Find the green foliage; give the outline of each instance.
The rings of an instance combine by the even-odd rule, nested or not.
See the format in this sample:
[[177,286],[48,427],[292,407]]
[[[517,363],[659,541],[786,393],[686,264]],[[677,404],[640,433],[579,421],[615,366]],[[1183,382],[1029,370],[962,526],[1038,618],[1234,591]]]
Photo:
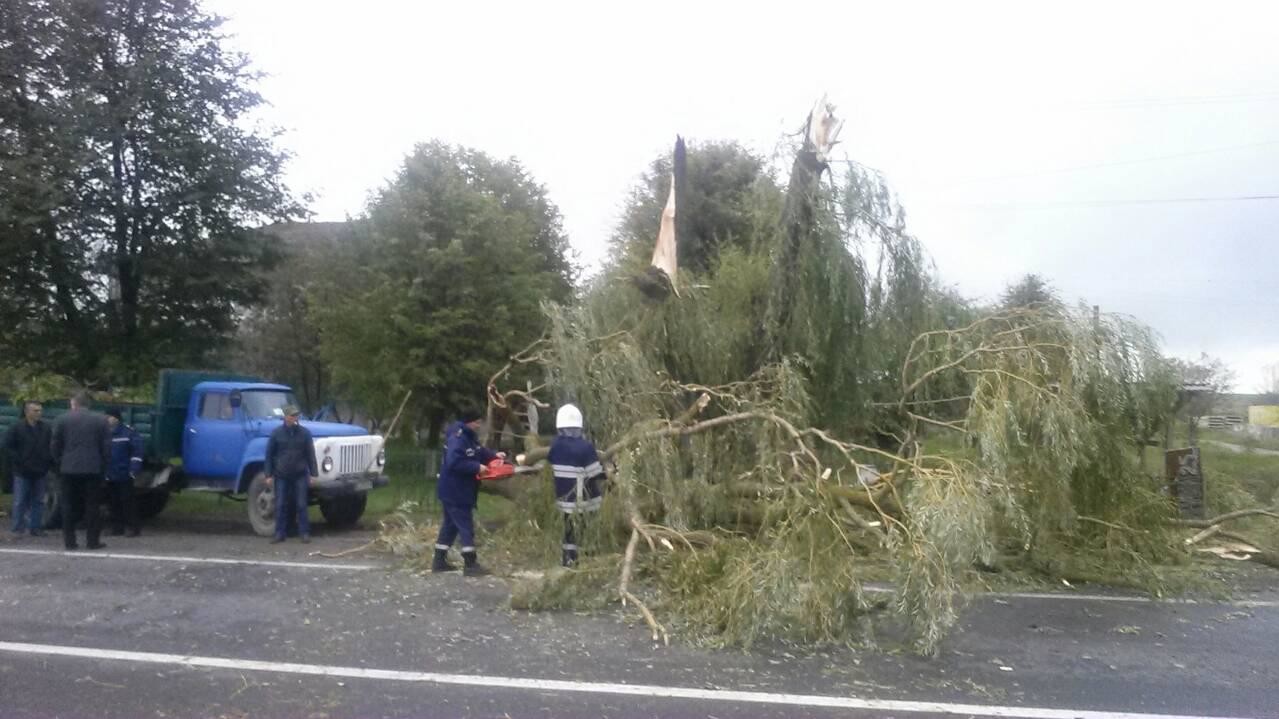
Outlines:
[[327,401],[335,399],[329,369],[319,351],[320,342],[319,329],[308,299],[317,278],[326,277],[346,259],[342,246],[353,241],[364,229],[360,222],[296,223],[273,225],[263,229],[263,234],[279,244],[283,254],[281,263],[269,274],[269,286],[263,304],[246,311],[237,329],[236,348],[232,361],[236,369],[291,385],[305,408],[315,410]]
[[233,329],[236,310],[259,300],[264,282],[258,270],[273,262],[271,247],[252,236],[248,228],[263,221],[298,215],[301,209],[279,180],[286,155],[274,147],[272,133],[249,128],[247,118],[263,101],[251,88],[256,78],[243,57],[222,49],[221,21],[203,12],[198,2],[139,1],[14,0],[0,14],[0,160],[0,282],[9,290],[0,304],[0,331],[18,359],[101,385],[147,381],[157,366],[200,364],[221,346]]
[[494,160],[480,151],[434,143],[416,146],[394,180],[371,201],[367,223],[308,293],[308,307],[320,330],[320,352],[330,367],[334,382],[376,416],[389,417],[407,390],[414,390],[409,419],[420,418],[436,430],[459,403],[482,401],[486,381],[513,354],[541,335],[547,323],[539,308],[543,300],[565,301],[571,296],[574,274],[558,209],[547,199],[545,190],[515,162]]
[[[617,443],[609,519],[595,551],[619,551],[637,521],[670,545],[642,551],[636,567],[653,608],[692,637],[743,646],[770,636],[820,642],[849,640],[875,605],[861,594],[861,580],[892,565],[898,591],[891,608],[910,624],[921,651],[933,651],[955,620],[959,597],[974,565],[1001,564],[1008,555],[1052,576],[1121,577],[1158,592],[1157,563],[1184,559],[1164,524],[1174,509],[1138,461],[1141,443],[1162,431],[1174,400],[1176,382],[1149,329],[1129,320],[1049,304],[999,313],[980,313],[935,281],[921,246],[904,228],[903,216],[881,179],[853,165],[829,185],[806,181],[801,156],[781,222],[752,222],[756,235],[737,247],[723,249],[704,273],[680,282],[680,293],[656,305],[644,303],[620,266],[596,280],[576,307],[550,306],[550,355],[545,364],[553,401],[574,400],[584,408],[589,433],[605,445]],[[565,606],[598,575],[551,575],[526,593],[527,606]],[[891,473],[873,496],[860,483],[868,463]],[[957,437],[947,454],[923,453],[938,431]],[[691,435],[686,411],[702,393],[709,398]],[[521,527],[520,542],[547,544],[528,535],[532,525]],[[892,434],[889,453],[872,445]]]
[[46,372],[31,366],[17,366],[15,367],[0,367],[0,397],[7,397],[16,405],[26,400],[46,401],[56,399],[67,399],[78,387],[72,378]]
[[[1000,551],[1024,552],[1031,564],[1057,576],[1126,577],[1158,592],[1159,584],[1151,565],[1182,557],[1166,525],[1175,509],[1138,461],[1145,440],[1161,431],[1174,406],[1176,382],[1149,329],[1123,317],[1096,317],[1084,307],[1077,311],[1059,309],[1015,310],[990,316],[959,330],[921,336],[903,373],[906,405],[912,405],[912,390],[929,375],[948,368],[962,373],[972,383],[965,416],[955,427],[977,450],[975,459],[955,462],[951,471],[938,474],[912,473],[907,504],[924,561],[903,562],[901,569],[912,611],[936,601],[935,588],[947,575],[937,567],[960,567],[977,560],[989,565]],[[919,401],[917,421],[928,425],[926,405]],[[923,636],[945,625],[931,622]]]
[[[713,141],[688,145],[686,164],[687,192],[677,212],[682,214],[680,228],[683,233],[678,239],[678,259],[681,272],[702,274],[712,269],[720,252],[730,247],[749,251],[761,235],[760,223],[774,224],[781,206],[781,191],[769,174],[765,160],[736,143]],[[652,255],[661,217],[670,189],[672,160],[667,152],[652,162],[631,192],[618,227],[611,241],[610,265],[632,271],[647,265]]]
[[1062,303],[1056,291],[1047,280],[1037,274],[1032,273],[1024,276],[1017,282],[1007,287],[1001,296],[999,304],[1003,310],[1044,308],[1051,309],[1061,309]]

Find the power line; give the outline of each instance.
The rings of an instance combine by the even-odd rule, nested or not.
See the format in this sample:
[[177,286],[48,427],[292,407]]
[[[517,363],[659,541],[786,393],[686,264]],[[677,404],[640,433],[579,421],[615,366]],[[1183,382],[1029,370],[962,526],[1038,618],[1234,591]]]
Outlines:
[[1116,109],[1186,105],[1218,104],[1279,101],[1279,91],[1267,91],[1262,92],[1209,95],[1137,98],[1088,101],[1075,103],[1062,103],[1055,106],[1081,108],[1116,108]]
[[1010,179],[1021,179],[1039,176],[1069,173],[1102,168],[1141,164],[1155,162],[1268,146],[1279,145],[1279,140],[1270,140],[1261,142],[1205,149],[1172,154],[1088,164],[1002,175],[964,179],[945,183],[941,186],[947,187],[973,183],[998,181]]
[[1279,200],[1279,193],[1268,195],[1251,195],[1207,197],[1159,198],[1143,199],[1087,200],[1032,203],[991,203],[951,205],[955,207],[970,209],[1049,209],[1071,207],[1097,207],[1131,205],[1175,204],[1196,203],[1272,201]]

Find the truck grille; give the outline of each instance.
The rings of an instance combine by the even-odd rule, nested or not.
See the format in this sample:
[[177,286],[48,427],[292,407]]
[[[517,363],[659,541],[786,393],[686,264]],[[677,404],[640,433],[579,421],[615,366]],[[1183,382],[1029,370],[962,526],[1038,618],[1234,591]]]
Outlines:
[[338,473],[342,475],[364,472],[369,466],[372,460],[371,448],[370,444],[339,445],[338,464]]

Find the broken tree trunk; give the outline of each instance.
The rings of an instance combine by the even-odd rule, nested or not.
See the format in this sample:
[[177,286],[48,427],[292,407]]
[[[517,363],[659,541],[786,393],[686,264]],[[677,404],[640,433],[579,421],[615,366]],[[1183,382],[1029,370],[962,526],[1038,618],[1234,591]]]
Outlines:
[[803,143],[793,162],[782,217],[782,243],[776,251],[771,270],[771,294],[766,325],[771,336],[767,338],[771,359],[777,361],[788,352],[785,339],[799,288],[796,279],[800,272],[801,258],[816,228],[817,214],[816,205],[821,174],[828,168],[829,153],[835,144],[842,125],[834,116],[834,107],[823,97],[810,112],[805,126]]
[[686,150],[684,140],[677,136],[674,152],[668,197],[661,215],[658,236],[650,265],[644,273],[634,278],[636,286],[649,298],[656,301],[661,301],[671,294],[679,295],[676,283],[677,278],[680,231],[686,223],[683,217],[684,210],[682,206],[684,195],[686,168]]

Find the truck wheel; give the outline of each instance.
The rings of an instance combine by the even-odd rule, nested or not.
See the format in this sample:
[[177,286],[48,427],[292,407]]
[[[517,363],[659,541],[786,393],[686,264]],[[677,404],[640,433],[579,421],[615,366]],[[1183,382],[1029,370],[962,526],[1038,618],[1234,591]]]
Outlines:
[[60,480],[56,479],[48,482],[45,499],[44,514],[42,522],[44,530],[60,530],[62,526],[61,505],[59,500]]
[[136,494],[135,499],[138,515],[141,520],[148,520],[158,515],[167,505],[170,494],[168,490],[162,488]]
[[357,493],[359,494],[337,497],[326,500],[321,500],[319,504],[321,513],[329,526],[338,529],[346,529],[355,525],[365,511],[367,500],[367,493]]
[[252,478],[248,491],[247,507],[250,522],[255,534],[265,537],[274,535],[275,525],[275,501],[273,488],[267,485],[265,473],[260,471]]

